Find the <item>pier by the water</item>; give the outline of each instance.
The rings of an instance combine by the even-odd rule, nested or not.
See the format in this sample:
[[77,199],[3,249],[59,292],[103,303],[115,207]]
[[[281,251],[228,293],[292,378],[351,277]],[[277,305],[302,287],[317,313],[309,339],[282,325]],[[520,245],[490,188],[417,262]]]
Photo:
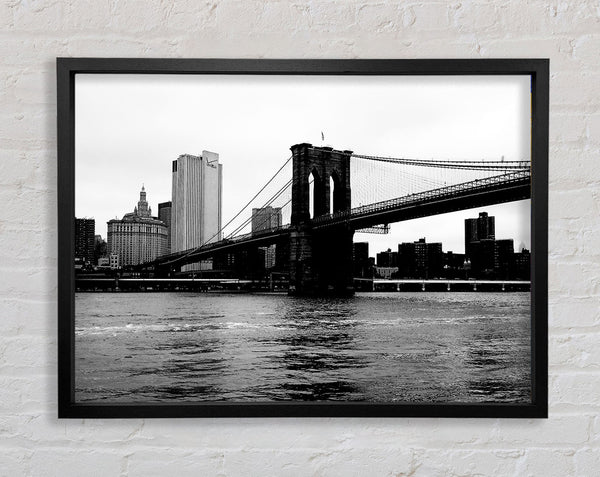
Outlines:
[[[255,280],[231,278],[130,278],[108,277],[76,277],[76,290],[88,292],[138,292],[195,291],[253,292],[276,291],[286,292],[288,288],[288,281],[279,277],[262,280]],[[358,292],[493,292],[530,291],[531,281],[499,280],[407,279],[372,279],[354,278],[354,288]]]
[[531,281],[499,280],[484,280],[436,279],[383,279],[379,280],[361,279],[354,279],[356,291],[377,291],[415,292],[419,291],[426,292],[446,291],[444,292],[461,291],[485,292],[498,291],[529,291],[531,287]]

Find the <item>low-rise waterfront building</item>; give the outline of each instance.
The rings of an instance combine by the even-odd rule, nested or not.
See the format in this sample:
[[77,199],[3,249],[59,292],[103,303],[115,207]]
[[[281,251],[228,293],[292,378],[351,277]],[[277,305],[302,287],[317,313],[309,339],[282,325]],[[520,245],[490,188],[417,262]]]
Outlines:
[[384,267],[376,266],[375,269],[375,274],[377,278],[387,279],[391,279],[392,278],[396,275],[398,271],[398,267]]

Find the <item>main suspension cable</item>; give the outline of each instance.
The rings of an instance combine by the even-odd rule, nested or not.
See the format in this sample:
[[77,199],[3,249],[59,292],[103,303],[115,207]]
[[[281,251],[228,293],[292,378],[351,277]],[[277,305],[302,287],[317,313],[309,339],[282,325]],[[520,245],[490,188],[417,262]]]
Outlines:
[[405,158],[400,158],[377,156],[372,156],[357,154],[350,155],[356,158],[382,162],[410,165],[421,167],[448,168],[456,169],[479,170],[509,170],[516,169],[521,170],[530,168],[530,162],[521,160],[503,161],[470,160],[424,160]]

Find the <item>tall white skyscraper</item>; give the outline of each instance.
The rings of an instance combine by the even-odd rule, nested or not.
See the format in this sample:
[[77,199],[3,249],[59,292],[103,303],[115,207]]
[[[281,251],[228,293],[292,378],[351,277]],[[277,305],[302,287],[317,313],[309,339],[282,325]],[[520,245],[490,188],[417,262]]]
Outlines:
[[222,201],[222,166],[219,162],[219,154],[203,150],[201,156],[195,156],[187,154],[179,156],[177,160],[173,161],[172,176],[171,242],[171,251],[175,252],[190,249],[211,242],[220,240]]

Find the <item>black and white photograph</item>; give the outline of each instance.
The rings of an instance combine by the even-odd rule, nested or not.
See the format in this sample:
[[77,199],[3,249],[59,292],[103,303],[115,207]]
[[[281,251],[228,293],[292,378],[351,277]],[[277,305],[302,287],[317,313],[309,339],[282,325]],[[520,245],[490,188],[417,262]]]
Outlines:
[[107,405],[211,403],[332,403],[477,405],[482,404],[531,405],[534,401],[532,369],[532,77],[526,74],[482,75],[446,75],[80,74],[74,76],[74,310],[73,403]]

